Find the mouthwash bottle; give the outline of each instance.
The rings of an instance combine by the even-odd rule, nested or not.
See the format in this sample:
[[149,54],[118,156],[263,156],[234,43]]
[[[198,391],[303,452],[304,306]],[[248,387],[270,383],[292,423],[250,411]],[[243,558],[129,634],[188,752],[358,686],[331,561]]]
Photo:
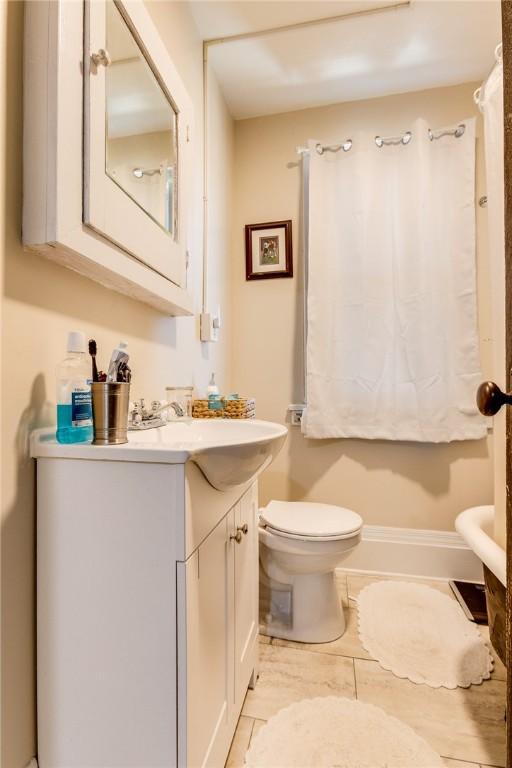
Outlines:
[[67,356],[57,368],[57,427],[56,438],[59,443],[92,443],[93,435],[92,404],[91,395],[90,368],[86,353],[86,343],[84,334],[78,330],[68,333]]

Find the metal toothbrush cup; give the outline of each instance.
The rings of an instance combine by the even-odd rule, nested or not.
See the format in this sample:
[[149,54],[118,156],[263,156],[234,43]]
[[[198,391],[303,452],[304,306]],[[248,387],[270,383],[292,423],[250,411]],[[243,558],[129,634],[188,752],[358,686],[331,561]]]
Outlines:
[[127,432],[128,422],[129,399],[130,383],[126,382],[92,382],[92,397],[94,432],[93,444],[102,445],[123,444],[128,442]]

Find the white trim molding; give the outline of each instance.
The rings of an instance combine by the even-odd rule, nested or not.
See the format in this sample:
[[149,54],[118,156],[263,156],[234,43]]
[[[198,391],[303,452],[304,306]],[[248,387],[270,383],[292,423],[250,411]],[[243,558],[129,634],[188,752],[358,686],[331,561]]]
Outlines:
[[467,545],[458,533],[441,531],[366,525],[363,529],[361,543],[345,558],[342,570],[349,570],[443,579],[483,582],[482,564],[479,559]]

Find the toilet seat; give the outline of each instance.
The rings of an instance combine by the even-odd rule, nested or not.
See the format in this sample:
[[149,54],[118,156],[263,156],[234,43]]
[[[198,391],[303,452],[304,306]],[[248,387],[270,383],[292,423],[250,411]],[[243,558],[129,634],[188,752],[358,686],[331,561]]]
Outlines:
[[363,523],[362,518],[352,510],[332,505],[317,503],[272,501],[260,511],[260,519],[267,531],[275,535],[297,540],[316,541],[333,541],[351,538],[356,536],[360,533]]

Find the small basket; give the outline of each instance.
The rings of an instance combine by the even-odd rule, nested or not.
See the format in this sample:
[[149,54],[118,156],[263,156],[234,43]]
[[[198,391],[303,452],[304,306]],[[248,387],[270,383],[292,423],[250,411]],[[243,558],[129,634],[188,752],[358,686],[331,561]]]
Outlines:
[[255,402],[254,398],[247,398],[231,399],[221,398],[222,408],[209,409],[209,401],[206,399],[197,399],[193,401],[192,412],[193,418],[211,419],[213,418],[246,419],[255,418]]

